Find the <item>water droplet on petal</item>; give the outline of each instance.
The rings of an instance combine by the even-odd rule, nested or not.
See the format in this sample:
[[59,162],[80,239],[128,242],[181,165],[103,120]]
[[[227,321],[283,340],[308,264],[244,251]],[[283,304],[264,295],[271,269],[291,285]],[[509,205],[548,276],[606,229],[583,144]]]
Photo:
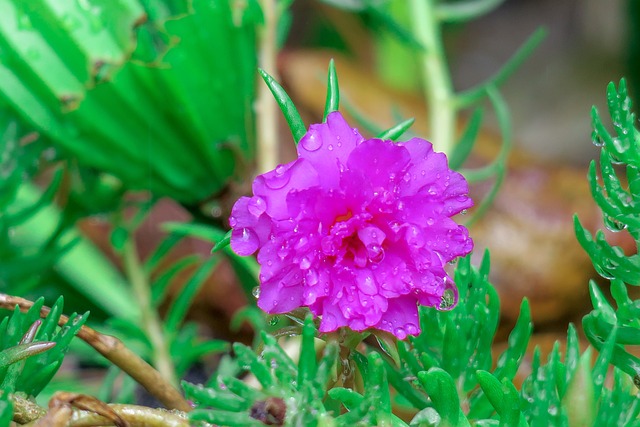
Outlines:
[[336,329],[337,327],[337,320],[335,316],[329,313],[327,313],[322,316],[321,325],[322,330],[326,332],[330,332]]
[[306,270],[310,268],[311,264],[310,260],[306,257],[303,257],[300,261],[300,267],[302,270]]
[[446,288],[443,293],[440,305],[437,310],[443,311],[447,311],[452,310],[456,306],[458,299],[458,293],[454,283],[449,280],[446,280],[445,285],[446,287],[447,283],[450,287]]
[[257,250],[259,246],[260,242],[258,237],[256,233],[252,230],[248,228],[243,228],[241,234],[240,238],[232,238],[232,243],[234,247],[234,250],[238,251],[238,253],[247,254],[251,254]]
[[366,247],[368,255],[369,260],[374,263],[378,263],[382,261],[383,260],[385,255],[384,250],[380,245],[375,244],[371,244]]
[[415,324],[409,323],[405,326],[406,331],[408,335],[416,335],[419,333],[419,329]]
[[395,327],[393,334],[400,340],[404,340],[407,336],[407,334],[404,328],[400,327],[396,328]]
[[311,269],[307,271],[305,278],[306,284],[310,286],[313,286],[317,284],[319,280],[318,281],[318,276],[317,272],[313,269]]
[[433,217],[429,217],[427,220],[427,225],[432,226],[435,224],[435,219]]
[[310,152],[317,151],[322,145],[322,141],[315,132],[310,132],[300,142],[303,148]]
[[343,314],[346,319],[351,319],[353,316],[353,309],[351,306],[347,306],[343,311]]
[[[366,275],[363,280],[358,280],[357,282],[359,290],[363,293],[367,295],[375,295],[378,290],[375,282],[370,275]],[[361,302],[364,303],[364,301]]]
[[333,151],[334,148],[332,144],[329,144],[327,148],[329,151]]
[[265,212],[266,208],[266,202],[260,197],[253,197],[248,203],[247,207],[250,214],[256,217],[258,217]]
[[289,254],[289,250],[286,244],[287,243],[283,243],[279,249],[277,251],[277,255],[282,259],[287,258],[285,257]]
[[288,169],[283,165],[279,165],[274,172],[268,173],[263,175],[266,184],[269,188],[274,189],[278,189],[282,188],[289,183],[289,181],[292,173],[288,173]]

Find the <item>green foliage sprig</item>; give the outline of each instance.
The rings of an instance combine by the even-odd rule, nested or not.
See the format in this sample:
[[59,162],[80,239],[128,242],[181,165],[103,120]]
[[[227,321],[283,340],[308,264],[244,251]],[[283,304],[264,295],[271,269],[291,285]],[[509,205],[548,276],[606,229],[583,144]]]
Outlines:
[[[513,384],[523,359],[532,330],[528,303],[523,301],[520,316],[509,337],[508,346],[493,365],[491,347],[498,323],[499,305],[496,291],[488,281],[489,259],[486,255],[479,269],[471,266],[469,258],[460,259],[455,275],[461,300],[454,310],[444,312],[425,308],[420,311],[422,334],[405,342],[379,335],[350,352],[330,336],[319,335],[310,317],[305,320],[300,340],[280,340],[263,331],[255,350],[240,344],[234,344],[234,356],[226,356],[206,385],[183,384],[188,397],[198,403],[191,419],[232,426],[259,425],[267,419],[278,425],[339,426],[368,425],[417,426],[522,426],[621,425],[640,425],[635,419],[640,412],[640,398],[630,390],[631,382],[616,373],[611,388],[605,387],[604,381],[609,363],[614,358],[615,338],[608,339],[593,367],[590,349],[581,354],[576,329],[570,325],[563,355],[558,342],[544,364],[537,349],[534,353],[531,371],[520,388]],[[297,360],[288,354],[299,354]]]
[[[636,116],[632,111],[632,102],[627,93],[626,81],[621,80],[618,88],[611,82],[607,88],[608,111],[611,118],[613,133],[608,130],[597,109],[593,107],[591,113],[594,144],[600,147],[600,174],[595,161],[591,162],[588,175],[592,195],[603,214],[604,225],[613,232],[626,231],[635,242],[637,248],[640,240],[640,132],[637,127]],[[624,349],[628,345],[640,345],[640,311],[637,300],[631,300],[626,286],[640,286],[640,257],[636,252],[627,256],[621,247],[609,244],[603,230],[598,230],[594,236],[584,228],[576,215],[574,222],[577,238],[590,257],[596,270],[602,277],[611,281],[610,291],[616,306],[612,305],[594,281],[590,282],[590,292],[594,310],[583,319],[585,334],[593,346],[601,350],[610,336],[615,336],[615,344],[612,349],[611,362],[626,373],[632,376],[636,385],[640,386],[640,359]],[[621,172],[625,172],[626,180],[620,177]]]
[[47,384],[59,368],[68,349],[70,342],[86,321],[88,314],[80,315],[73,314],[70,321],[63,327],[57,327],[63,308],[63,298],[60,297],[46,317],[40,321],[40,313],[44,303],[44,298],[39,299],[25,314],[17,307],[11,316],[4,317],[0,324],[0,387],[6,392],[12,393],[21,392],[28,396],[36,396]]

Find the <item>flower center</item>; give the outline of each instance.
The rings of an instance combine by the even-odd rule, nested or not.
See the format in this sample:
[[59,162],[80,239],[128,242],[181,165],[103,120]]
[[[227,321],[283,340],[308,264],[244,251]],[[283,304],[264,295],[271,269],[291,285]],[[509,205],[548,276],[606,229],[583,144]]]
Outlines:
[[384,257],[384,250],[383,245],[386,235],[381,229],[370,223],[372,215],[368,213],[354,214],[349,210],[346,214],[338,216],[335,223],[330,229],[328,235],[323,237],[321,241],[322,253],[336,264],[343,263],[352,263],[361,268],[370,263],[380,263]]

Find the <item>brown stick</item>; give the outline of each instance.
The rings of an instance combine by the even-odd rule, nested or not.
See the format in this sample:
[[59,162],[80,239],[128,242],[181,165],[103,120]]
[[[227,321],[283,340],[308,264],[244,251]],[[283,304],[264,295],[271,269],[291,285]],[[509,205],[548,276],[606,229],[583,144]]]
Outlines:
[[[139,383],[152,395],[165,405],[169,409],[175,409],[186,412],[192,411],[192,407],[179,392],[161,376],[159,372],[123,344],[118,338],[100,333],[90,327],[82,326],[77,336],[86,342],[107,359],[117,366]],[[25,313],[33,306],[33,302],[22,298],[0,293],[0,308],[12,310],[17,306]],[[50,308],[43,306],[39,314],[43,319],[49,314]],[[58,322],[59,326],[64,326],[70,319],[62,314]]]

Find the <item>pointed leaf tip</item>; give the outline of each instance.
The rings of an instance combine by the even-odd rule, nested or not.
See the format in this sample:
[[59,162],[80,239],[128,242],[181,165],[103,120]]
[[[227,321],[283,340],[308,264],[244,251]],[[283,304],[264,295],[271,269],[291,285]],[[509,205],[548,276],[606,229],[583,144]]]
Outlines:
[[395,141],[399,137],[412,126],[415,121],[415,118],[410,118],[377,135],[376,139],[377,138],[385,140],[391,140]]
[[327,117],[330,113],[338,110],[339,106],[339,88],[338,79],[334,59],[332,58],[329,64],[327,82],[327,90],[325,107],[323,119],[323,122],[326,122]]
[[232,236],[232,230],[229,230],[224,236],[223,238],[216,243],[215,244],[212,249],[211,252],[212,253],[216,252],[222,249],[230,244],[231,234]]
[[280,108],[288,124],[296,144],[299,142],[306,133],[306,128],[302,119],[298,111],[293,102],[282,86],[270,75],[262,69],[258,69],[261,76],[269,88]]

